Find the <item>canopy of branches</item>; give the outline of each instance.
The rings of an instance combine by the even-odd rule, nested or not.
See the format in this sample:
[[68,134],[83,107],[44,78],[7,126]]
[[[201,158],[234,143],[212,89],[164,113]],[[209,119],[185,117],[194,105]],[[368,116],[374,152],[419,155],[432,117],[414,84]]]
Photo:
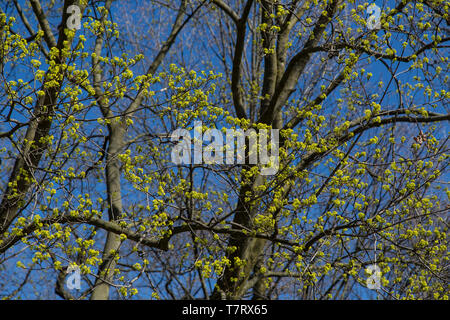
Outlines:
[[[450,3],[445,0],[375,0],[371,3],[357,0],[178,0],[174,1],[130,0],[7,0],[0,3],[0,297],[8,299],[198,299],[449,299],[448,213],[449,209],[449,85]],[[240,161],[192,162],[175,163],[171,154],[178,142],[170,138],[178,128],[198,137],[210,129],[263,130],[279,135],[276,151],[277,170],[268,176],[262,172],[266,164],[249,163],[249,147],[263,147],[246,140]],[[210,142],[204,134],[200,149],[194,147],[199,140],[192,139],[192,155],[205,157]],[[227,151],[214,149],[214,155]]]

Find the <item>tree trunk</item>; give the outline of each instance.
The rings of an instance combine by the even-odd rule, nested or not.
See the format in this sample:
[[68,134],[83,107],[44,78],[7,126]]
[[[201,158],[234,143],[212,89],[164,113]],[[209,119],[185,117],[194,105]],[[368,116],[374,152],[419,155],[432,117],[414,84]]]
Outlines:
[[[106,159],[107,159],[105,171],[106,175],[107,195],[109,207],[108,212],[110,221],[114,221],[118,219],[123,211],[122,205],[120,176],[121,174],[120,165],[117,157],[120,152],[123,145],[124,130],[121,124],[112,124],[109,128],[109,142]],[[113,277],[116,264],[115,257],[118,253],[121,243],[120,235],[110,232],[108,232],[103,252],[102,263],[99,269],[98,276],[91,296],[91,300],[107,300],[109,297],[109,287]]]

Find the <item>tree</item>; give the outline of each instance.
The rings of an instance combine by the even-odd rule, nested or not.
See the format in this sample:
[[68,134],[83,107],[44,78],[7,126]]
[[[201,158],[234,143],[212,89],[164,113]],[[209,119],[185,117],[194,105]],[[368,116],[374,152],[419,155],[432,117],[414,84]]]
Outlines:
[[[150,298],[161,299],[346,299],[378,296],[388,299],[448,299],[448,163],[448,74],[449,9],[445,1],[400,1],[370,4],[359,1],[227,1],[223,0],[201,1],[75,1],[13,0],[1,5],[0,34],[1,53],[0,150],[1,169],[0,236],[1,295],[7,298],[36,297],[35,290],[66,299]],[[273,175],[263,175],[264,165],[249,162],[252,148],[258,146],[249,138],[245,143],[244,163],[216,163],[174,163],[171,153],[179,142],[172,139],[174,130],[184,129],[208,143],[210,129],[270,130],[279,134],[277,168]],[[77,266],[83,276],[79,292],[67,287],[67,268]],[[81,9],[81,29],[70,27],[75,15],[72,4]],[[369,290],[367,279],[379,281],[378,290]],[[198,141],[189,135],[187,141],[198,147]],[[203,151],[194,147],[193,157]],[[214,149],[215,155],[226,150]]]

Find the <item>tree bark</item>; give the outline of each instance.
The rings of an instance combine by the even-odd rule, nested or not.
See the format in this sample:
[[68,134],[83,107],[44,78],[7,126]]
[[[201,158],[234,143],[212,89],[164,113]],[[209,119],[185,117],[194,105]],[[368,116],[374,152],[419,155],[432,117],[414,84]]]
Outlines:
[[[106,174],[106,182],[109,208],[108,209],[109,221],[116,221],[120,216],[123,211],[122,203],[120,178],[121,174],[120,165],[118,158],[120,152],[123,145],[124,131],[123,127],[119,124],[113,124],[109,126],[109,144],[107,150],[105,174]],[[103,252],[102,263],[99,269],[98,276],[91,296],[91,300],[106,300],[109,298],[110,286],[114,273],[116,262],[115,257],[119,250],[122,241],[117,233],[107,232],[107,236]]]

